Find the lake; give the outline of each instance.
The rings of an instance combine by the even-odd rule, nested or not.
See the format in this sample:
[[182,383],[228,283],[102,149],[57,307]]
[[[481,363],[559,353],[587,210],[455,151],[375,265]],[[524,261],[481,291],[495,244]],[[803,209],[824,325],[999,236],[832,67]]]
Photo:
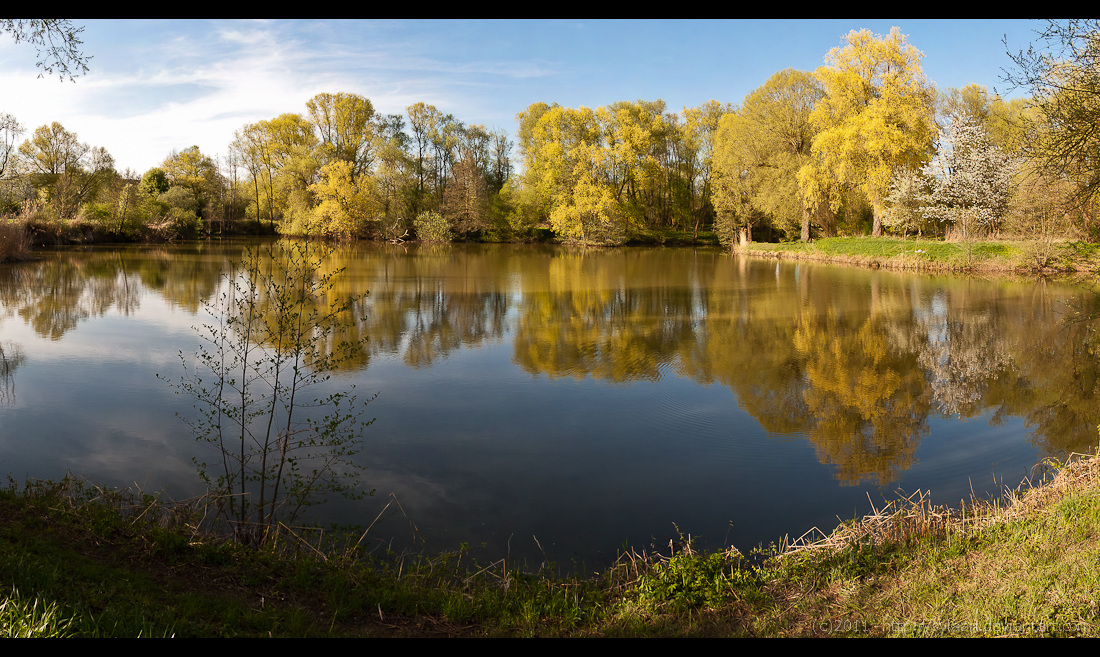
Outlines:
[[[395,245],[357,243],[337,247],[326,263],[343,269],[335,288],[348,295],[365,293],[343,335],[363,345],[360,355],[325,385],[372,395],[360,461],[374,496],[358,502],[335,500],[314,510],[317,521],[367,525],[393,500],[369,536],[379,544],[405,546],[418,534],[429,551],[472,545],[478,557],[537,565],[545,558],[566,568],[599,569],[625,547],[662,548],[681,532],[709,549],[732,544],[743,551],[818,527],[826,531],[887,501],[924,489],[936,503],[952,504],[1017,485],[1041,459],[1096,450],[1099,418],[1100,348],[1094,319],[1100,308],[1090,287],[1040,280],[936,276],[738,257],[710,249],[637,247],[592,249],[539,245]],[[134,486],[180,499],[203,493],[193,460],[211,457],[185,424],[194,403],[157,377],[178,378],[200,343],[194,328],[210,321],[203,306],[225,287],[224,275],[249,241],[167,246],[96,247],[42,252],[40,261],[0,266],[0,468],[15,478],[61,478],[68,470],[105,485]]]

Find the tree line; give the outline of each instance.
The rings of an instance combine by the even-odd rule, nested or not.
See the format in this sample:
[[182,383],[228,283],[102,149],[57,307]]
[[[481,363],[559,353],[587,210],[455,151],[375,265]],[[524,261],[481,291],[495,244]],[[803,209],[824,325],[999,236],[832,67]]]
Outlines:
[[307,101],[304,114],[289,113],[240,127],[224,157],[213,157],[194,146],[170,153],[161,164],[139,176],[132,171],[118,172],[105,148],[89,146],[58,123],[41,127],[20,144],[23,128],[12,115],[0,115],[0,209],[46,223],[95,223],[117,234],[150,227],[182,236],[247,228],[302,235],[401,239],[408,237],[416,216],[438,217],[461,238],[489,228],[494,216],[493,206],[511,172],[511,142],[505,132],[464,123],[428,104],[410,105],[407,115],[378,115],[369,99],[350,93],[322,93]]
[[306,102],[306,109],[239,127],[223,158],[202,153],[197,146],[173,152],[145,174],[118,171],[105,148],[88,146],[58,123],[37,128],[28,139],[15,117],[0,113],[0,211],[43,225],[90,224],[111,235],[161,234],[171,236],[247,230],[347,239],[526,240],[548,235],[581,243],[615,244],[646,234],[677,232],[694,239],[711,229],[724,244],[851,234],[973,237],[1009,233],[1046,239],[1065,236],[1100,240],[1095,203],[1100,187],[1096,151],[1094,99],[1100,92],[1100,30],[1096,21],[1050,22],[1043,47],[1014,54],[1010,82],[1031,89],[1031,98],[1006,100],[975,83],[960,89],[936,89],[923,75],[920,54],[895,27],[887,36],[852,30],[816,71],[781,70],[737,104],[714,101],[673,113],[662,101],[622,101],[594,109],[538,102],[517,114],[516,144],[505,131],[467,123],[426,103],[411,104],[404,114],[378,114],[369,99],[353,93],[321,93]]

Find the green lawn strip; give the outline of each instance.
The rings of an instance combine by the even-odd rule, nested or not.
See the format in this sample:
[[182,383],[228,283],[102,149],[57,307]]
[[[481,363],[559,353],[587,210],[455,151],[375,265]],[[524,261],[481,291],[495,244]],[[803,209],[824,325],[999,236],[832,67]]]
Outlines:
[[734,251],[751,255],[796,259],[802,259],[891,268],[955,271],[1073,271],[1082,272],[1095,271],[1100,263],[1097,246],[1083,242],[1063,241],[1048,243],[1031,240],[999,240],[964,242],[949,242],[938,240],[880,237],[837,237],[817,239],[811,242],[753,243]]

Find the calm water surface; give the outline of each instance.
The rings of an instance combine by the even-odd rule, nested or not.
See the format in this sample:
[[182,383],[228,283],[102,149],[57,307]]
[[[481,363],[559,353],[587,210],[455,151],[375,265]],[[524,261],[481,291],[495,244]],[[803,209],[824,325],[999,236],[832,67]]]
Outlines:
[[[483,556],[599,567],[624,546],[664,546],[680,530],[712,548],[732,544],[743,550],[846,520],[898,495],[929,489],[936,502],[950,503],[1017,484],[1041,458],[1094,449],[1097,439],[1100,349],[1094,324],[1096,297],[1085,287],[1045,282],[908,275],[858,269],[752,260],[691,248],[582,250],[559,247],[496,245],[422,247],[357,244],[338,248],[328,263],[345,268],[336,289],[347,294],[369,291],[344,335],[364,344],[363,355],[331,382],[376,396],[360,460],[375,496],[360,502],[333,502],[317,510],[317,520],[369,524],[392,497],[397,500],[371,534],[404,545],[415,529],[431,550],[484,544]],[[177,414],[192,414],[191,403],[155,376],[177,377],[199,343],[194,327],[208,320],[202,305],[220,290],[231,260],[240,260],[244,243],[168,247],[98,248],[45,253],[40,261],[0,267],[0,469],[17,477],[61,478],[68,470],[109,485],[135,485],[182,499],[202,492],[192,459],[210,457]]]

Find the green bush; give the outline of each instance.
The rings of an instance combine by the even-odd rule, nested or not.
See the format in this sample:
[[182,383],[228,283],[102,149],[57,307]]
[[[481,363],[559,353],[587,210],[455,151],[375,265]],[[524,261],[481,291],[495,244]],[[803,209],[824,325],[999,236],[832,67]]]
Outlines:
[[425,211],[417,215],[413,222],[414,229],[418,238],[424,242],[448,242],[452,241],[452,233],[449,225],[447,221],[440,213],[433,211]]

